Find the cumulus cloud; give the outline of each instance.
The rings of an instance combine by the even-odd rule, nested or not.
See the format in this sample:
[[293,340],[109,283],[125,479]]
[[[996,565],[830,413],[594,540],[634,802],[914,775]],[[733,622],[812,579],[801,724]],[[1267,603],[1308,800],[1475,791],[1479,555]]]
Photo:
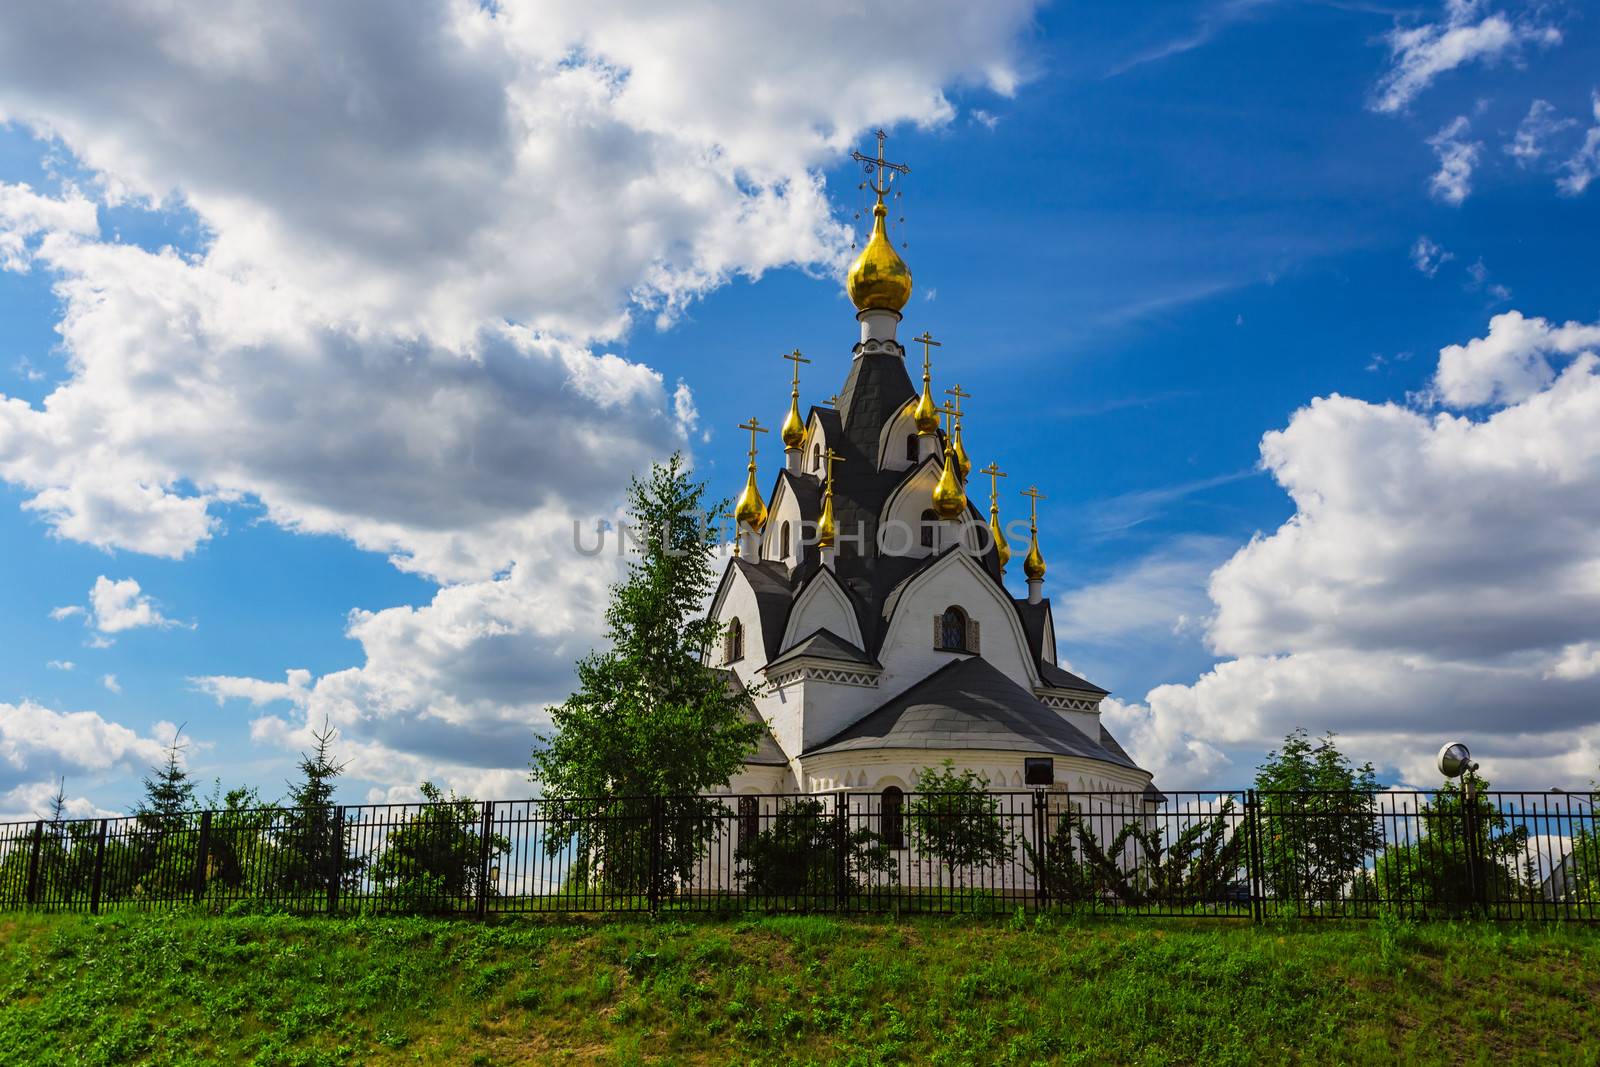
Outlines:
[[[376,780],[401,788],[432,766],[458,768],[460,781],[517,775],[545,704],[563,696],[571,661],[598,640],[598,612],[619,561],[575,554],[572,527],[613,518],[628,476],[698,432],[693,391],[606,349],[639,324],[665,325],[713,287],[786,265],[827,274],[843,266],[851,240],[830,206],[820,173],[873,125],[949,123],[953,84],[1012,93],[1032,0],[973,6],[949,0],[902,15],[835,1],[811,6],[804,20],[762,4],[707,9],[631,2],[484,5],[453,0],[413,4],[404,20],[379,4],[226,2],[206,8],[14,4],[0,33],[0,119],[27,128],[82,167],[80,186],[46,194],[10,185],[0,227],[13,268],[48,273],[63,310],[59,328],[68,374],[38,406],[0,395],[0,474],[63,539],[181,559],[219,532],[222,504],[257,508],[284,529],[338,535],[442,586],[427,604],[350,615],[365,660],[349,670],[276,682],[203,675],[192,683],[218,700],[248,700],[263,709],[253,734],[265,744],[301,745],[308,724],[330,717]],[[205,237],[195,252],[108,241],[93,225],[97,205],[178,211]]]
[[1587,130],[1582,144],[1574,155],[1563,164],[1563,175],[1557,180],[1557,187],[1564,195],[1575,196],[1581,195],[1595,178],[1600,175],[1600,90],[1592,93],[1592,109],[1595,125]]
[[120,695],[122,692],[122,688],[115,674],[107,673],[102,678],[102,684],[107,690],[115,695]]
[[1562,35],[1556,26],[1534,20],[1514,20],[1503,13],[1489,10],[1484,0],[1446,0],[1443,20],[1409,28],[1396,28],[1387,38],[1391,53],[1391,66],[1379,82],[1372,106],[1379,112],[1399,112],[1443,74],[1470,63],[1493,64],[1507,57],[1519,57],[1524,46],[1549,47],[1561,43]]
[[1430,192],[1435,198],[1451,205],[1460,205],[1470,193],[1472,175],[1482,150],[1482,142],[1470,142],[1463,139],[1471,126],[1466,116],[1459,116],[1427,141],[1434,150],[1440,166],[1431,177],[1429,184]]
[[132,770],[150,766],[165,758],[162,743],[90,711],[59,712],[27,700],[19,704],[0,703],[0,793],[8,793],[17,787],[42,782],[53,788],[62,773],[102,773],[115,769]]
[[1418,237],[1411,250],[1412,263],[1418,271],[1430,278],[1434,277],[1443,264],[1455,258],[1454,254],[1444,249],[1426,235]]
[[64,671],[70,672],[75,669],[76,664],[72,661],[68,660],[49,660],[46,665],[48,669]]
[[140,584],[134,579],[112,580],[101,574],[90,592],[90,619],[95,628],[104,633],[116,633],[143,627],[169,627],[179,624],[161,614],[152,599],[141,591]]
[[1420,784],[1433,780],[1428,758],[1445,736],[1463,735],[1483,754],[1489,776],[1507,785],[1583,781],[1600,761],[1600,670],[1592,669],[1600,642],[1600,379],[1600,325],[1550,322],[1511,311],[1493,318],[1487,336],[1441,350],[1431,397],[1446,410],[1371,403],[1335,395],[1314,400],[1262,441],[1262,463],[1295,503],[1295,514],[1276,531],[1255,537],[1210,576],[1208,643],[1223,660],[1190,685],[1164,685],[1116,712],[1137,752],[1175,785],[1205,782],[1233,752],[1266,748],[1297,726],[1339,731],[1350,749]]

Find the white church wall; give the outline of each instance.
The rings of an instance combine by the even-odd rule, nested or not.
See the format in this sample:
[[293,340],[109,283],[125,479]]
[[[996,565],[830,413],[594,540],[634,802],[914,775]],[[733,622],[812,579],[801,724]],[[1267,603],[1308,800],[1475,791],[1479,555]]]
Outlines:
[[878,657],[885,671],[880,682],[884,702],[964,654],[935,648],[933,619],[951,605],[958,605],[979,624],[979,654],[1030,693],[1039,683],[1037,671],[1032,665],[1027,642],[1013,605],[975,562],[960,554],[952,554],[912,581],[913,585],[901,596]]
[[[792,568],[798,563],[801,542],[804,532],[801,513],[796,497],[787,487],[787,482],[780,480],[771,505],[767,522],[763,532],[761,558],[765,560],[777,560]],[[783,529],[786,524],[789,529],[787,552],[783,551]]]
[[880,470],[905,470],[920,461],[908,450],[907,441],[918,436],[916,425],[910,413],[916,405],[912,401],[900,413],[886,422],[880,434],[878,464]]
[[1024,760],[1045,755],[1054,759],[1054,790],[1077,792],[1109,792],[1140,793],[1150,782],[1149,776],[1139,771],[1098,761],[1043,752],[990,752],[977,749],[878,749],[808,756],[799,761],[799,787],[804,791],[819,793],[839,790],[878,793],[892,785],[910,793],[919,775],[924,768],[939,769],[948,758],[959,770],[969,768],[988,778],[991,791],[1030,791],[1032,787],[1024,786]]
[[[772,716],[776,738],[786,753],[794,756],[829,739],[879,706],[884,701],[879,688],[839,681],[830,681],[816,676],[818,670],[827,670],[818,663],[817,667],[807,669],[780,686],[773,687],[777,702],[783,711]],[[784,733],[781,737],[775,732],[781,715]]]
[[969,515],[958,521],[944,521],[934,524],[933,547],[924,546],[920,537],[924,512],[929,510],[931,498],[940,474],[940,467],[935,463],[923,467],[893,492],[885,502],[879,516],[879,549],[887,554],[901,557],[924,558],[960,541],[968,551],[977,552],[987,546],[986,533],[974,528],[974,522]]
[[849,641],[859,649],[864,644],[856,613],[847,595],[830,572],[825,570],[818,572],[794,603],[779,651],[788,649],[801,640],[824,628]]
[[732,670],[747,688],[762,681],[757,673],[766,661],[764,635],[756,596],[748,581],[736,567],[728,582],[723,596],[716,606],[716,618],[725,630],[736,617],[744,630],[742,659],[727,663],[724,642],[711,652],[711,666]]

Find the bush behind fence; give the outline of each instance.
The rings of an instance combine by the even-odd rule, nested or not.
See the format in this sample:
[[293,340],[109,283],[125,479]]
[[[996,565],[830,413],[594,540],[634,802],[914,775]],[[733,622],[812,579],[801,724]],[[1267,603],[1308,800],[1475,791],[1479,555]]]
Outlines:
[[1600,920],[1600,835],[1591,796],[1485,792],[1470,801],[1456,788],[1427,792],[1200,792],[1173,794],[1157,807],[1135,793],[1040,791],[934,794],[901,792],[497,801],[289,808],[225,808],[176,815],[0,824],[0,908],[84,911],[192,906],[330,914],[729,910],[1011,912],[1017,908],[1264,920],[1276,916],[1378,916]]

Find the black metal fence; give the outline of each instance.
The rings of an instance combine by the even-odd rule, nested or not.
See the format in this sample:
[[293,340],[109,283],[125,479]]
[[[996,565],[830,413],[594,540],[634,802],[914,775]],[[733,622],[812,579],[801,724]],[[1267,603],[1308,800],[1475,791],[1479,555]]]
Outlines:
[[75,821],[0,823],[0,909],[108,911],[179,906],[337,914],[793,910],[1008,913],[1026,909],[1260,920],[1282,916],[1600,920],[1600,836],[1592,796],[1565,794],[1426,792],[1195,792],[1169,795],[1158,805],[1135,793],[1040,791],[922,794],[893,790],[812,795],[742,795],[339,806],[320,810],[255,808]]

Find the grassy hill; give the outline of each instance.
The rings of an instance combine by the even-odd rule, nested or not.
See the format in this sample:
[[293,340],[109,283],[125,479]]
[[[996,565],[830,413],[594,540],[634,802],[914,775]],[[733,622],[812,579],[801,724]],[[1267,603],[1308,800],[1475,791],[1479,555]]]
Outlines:
[[695,922],[503,921],[486,924],[391,918],[333,921],[272,917],[219,918],[173,914],[102,917],[0,917],[0,1064],[164,1064],[881,1063],[1197,1062],[1600,1062],[1600,929],[1316,924],[1258,928],[1194,923],[849,919],[785,917]]

